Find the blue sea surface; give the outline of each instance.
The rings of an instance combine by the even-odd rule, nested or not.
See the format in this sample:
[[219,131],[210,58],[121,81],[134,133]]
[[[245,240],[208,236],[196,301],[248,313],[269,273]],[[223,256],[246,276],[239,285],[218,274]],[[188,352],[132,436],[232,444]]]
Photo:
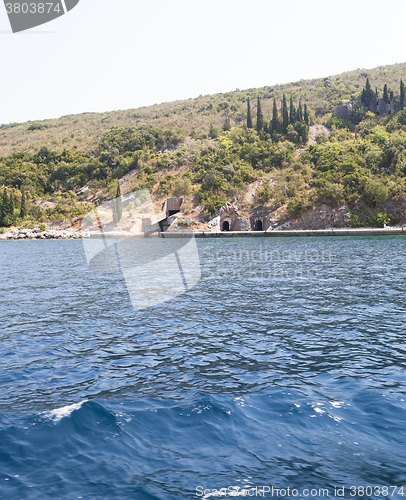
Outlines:
[[330,497],[339,497],[335,488],[344,488],[344,498],[403,498],[406,494],[406,238],[399,236],[378,237],[284,238],[241,238],[197,240],[203,277],[193,289],[170,301],[142,311],[133,311],[123,275],[99,275],[88,268],[81,241],[0,241],[1,282],[0,291],[0,500],[153,500],[173,500],[222,497],[272,497],[266,488],[290,489],[284,498],[322,498],[326,489]]

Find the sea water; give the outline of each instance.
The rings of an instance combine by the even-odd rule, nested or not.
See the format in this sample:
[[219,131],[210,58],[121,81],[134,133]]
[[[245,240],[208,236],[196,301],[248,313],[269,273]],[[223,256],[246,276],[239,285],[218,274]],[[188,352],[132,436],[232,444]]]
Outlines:
[[133,311],[123,274],[97,274],[88,268],[81,241],[1,241],[0,331],[0,500],[68,499],[123,500],[252,497],[320,498],[326,496],[352,498],[402,498],[406,493],[406,237],[379,237],[197,239],[202,278],[196,286],[174,299],[141,311]]

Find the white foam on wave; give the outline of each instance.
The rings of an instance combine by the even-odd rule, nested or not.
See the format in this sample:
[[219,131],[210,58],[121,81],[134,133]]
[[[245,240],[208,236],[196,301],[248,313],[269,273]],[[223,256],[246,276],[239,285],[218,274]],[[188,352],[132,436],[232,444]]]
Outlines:
[[82,405],[88,401],[89,400],[82,400],[84,401],[67,406],[55,409],[48,412],[43,413],[43,417],[53,420],[55,424],[64,418],[69,417],[72,413],[72,412],[80,409]]
[[[229,497],[245,497],[254,496],[250,492],[254,493],[255,490],[252,482],[245,479],[242,481],[248,481],[249,484],[243,485],[246,487],[235,486],[231,486],[227,488],[219,488],[218,490],[214,490],[206,494],[202,498],[203,500],[208,499],[214,497],[228,498]],[[235,481],[240,481],[239,479]]]

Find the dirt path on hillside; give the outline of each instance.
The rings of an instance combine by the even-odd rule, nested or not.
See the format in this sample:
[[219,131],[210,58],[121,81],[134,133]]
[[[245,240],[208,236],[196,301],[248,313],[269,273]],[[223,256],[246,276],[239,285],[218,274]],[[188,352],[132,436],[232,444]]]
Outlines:
[[247,186],[247,191],[244,197],[244,202],[247,203],[252,203],[254,200],[257,189],[262,186],[263,183],[264,185],[265,180],[259,180],[252,183]]

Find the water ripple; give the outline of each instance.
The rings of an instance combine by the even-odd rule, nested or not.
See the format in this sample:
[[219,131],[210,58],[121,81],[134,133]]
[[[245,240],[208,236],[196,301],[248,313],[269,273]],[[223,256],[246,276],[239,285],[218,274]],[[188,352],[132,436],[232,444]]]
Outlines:
[[27,499],[178,499],[195,497],[198,484],[208,488],[270,484],[277,486],[331,488],[335,485],[405,484],[406,360],[405,327],[406,240],[402,237],[339,237],[335,238],[305,238],[198,240],[203,278],[194,289],[172,301],[141,312],[133,312],[121,275],[97,276],[87,268],[80,241],[1,242],[0,262],[5,270],[0,291],[1,316],[0,427],[0,497]]

